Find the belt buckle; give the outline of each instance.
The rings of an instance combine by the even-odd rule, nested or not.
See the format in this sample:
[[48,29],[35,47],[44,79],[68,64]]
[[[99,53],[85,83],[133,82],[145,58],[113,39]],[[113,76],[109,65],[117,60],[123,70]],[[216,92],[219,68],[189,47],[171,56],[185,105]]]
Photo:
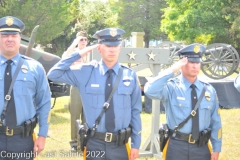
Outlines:
[[10,130],[7,125],[6,127],[6,135],[9,136],[13,136],[13,129]]
[[[193,139],[192,138],[192,134],[189,134],[188,143],[193,144],[195,144],[196,141]],[[191,142],[191,140],[192,140],[192,141]]]
[[109,132],[106,132],[105,137],[105,142],[111,142],[112,140],[112,136],[113,134]]

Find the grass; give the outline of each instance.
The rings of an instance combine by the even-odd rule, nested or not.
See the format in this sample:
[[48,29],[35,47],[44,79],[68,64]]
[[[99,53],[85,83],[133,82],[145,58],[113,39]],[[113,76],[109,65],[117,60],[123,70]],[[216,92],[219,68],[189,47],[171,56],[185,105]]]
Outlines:
[[[52,115],[51,120],[49,131],[49,136],[46,141],[45,150],[35,159],[40,160],[72,160],[81,159],[81,154],[71,153],[70,148],[69,142],[70,138],[70,115],[68,109],[63,106],[67,104],[69,97],[65,96],[67,97],[62,97],[57,99],[54,109],[52,109],[51,114]],[[240,160],[240,146],[239,148],[240,142],[240,109],[222,109],[221,112],[222,121],[223,129],[223,142],[222,151],[220,155],[220,160]],[[142,146],[148,137],[151,130],[151,126],[152,114],[141,113],[142,120],[142,124],[143,128],[142,133]],[[144,157],[137,160],[156,160],[156,158]],[[160,121],[163,122],[165,121],[165,115],[161,113],[160,117]]]

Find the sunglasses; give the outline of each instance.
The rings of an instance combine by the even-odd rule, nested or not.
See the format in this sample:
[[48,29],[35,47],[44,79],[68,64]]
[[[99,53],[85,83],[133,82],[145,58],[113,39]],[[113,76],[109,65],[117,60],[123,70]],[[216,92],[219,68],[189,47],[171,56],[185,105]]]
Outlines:
[[80,41],[88,41],[88,39],[87,38],[84,38],[80,39]]

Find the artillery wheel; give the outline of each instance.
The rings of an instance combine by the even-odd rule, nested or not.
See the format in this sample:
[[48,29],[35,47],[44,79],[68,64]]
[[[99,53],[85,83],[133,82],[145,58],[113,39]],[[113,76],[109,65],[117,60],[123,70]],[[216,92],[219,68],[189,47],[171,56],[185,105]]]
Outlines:
[[169,62],[171,63],[167,64],[161,64],[161,70],[164,70],[172,66],[172,64],[178,61],[179,60],[179,56],[175,56],[175,53],[182,48],[184,48],[181,45],[181,44],[173,42],[167,41],[165,41],[161,43],[156,46],[155,48],[166,49],[170,49]]
[[233,48],[234,47],[229,47],[229,45],[220,43],[214,43],[216,44],[212,44],[206,47],[206,50],[202,57],[202,63],[201,68],[204,74],[209,77],[213,79],[222,79],[232,74],[238,65],[238,60],[236,59],[240,57],[238,56],[237,56]]

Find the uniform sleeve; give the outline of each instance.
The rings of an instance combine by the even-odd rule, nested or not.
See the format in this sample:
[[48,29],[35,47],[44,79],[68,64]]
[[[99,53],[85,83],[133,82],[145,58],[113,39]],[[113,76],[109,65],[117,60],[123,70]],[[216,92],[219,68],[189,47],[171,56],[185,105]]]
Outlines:
[[174,74],[174,72],[170,70],[166,70],[162,72],[158,74],[158,76],[146,83],[146,85],[144,87],[144,94],[146,94],[149,98],[154,99],[162,99],[162,98],[165,93],[167,97],[167,90],[164,89],[168,81]]
[[240,92],[240,74],[239,74],[234,81],[234,85],[239,92]]
[[48,73],[48,77],[51,81],[58,82],[66,83],[72,85],[76,86],[77,82],[76,76],[74,75],[72,70],[70,68],[71,64],[82,57],[78,54],[80,53],[73,53],[68,57],[61,60],[50,69]]
[[46,74],[42,66],[40,67],[39,65],[38,72],[38,77],[36,89],[35,104],[36,102],[36,111],[38,115],[39,119],[39,131],[38,135],[41,136],[46,137],[47,135],[49,124],[49,118],[51,106],[51,97],[50,90],[47,79]]
[[136,74],[134,75],[135,79],[135,83],[132,95],[131,96],[131,123],[132,129],[131,142],[132,140],[131,148],[135,148],[139,149],[140,148],[141,140],[141,129],[142,131],[141,123],[141,119],[140,114],[142,110],[141,93],[141,92],[140,88],[138,84],[138,80]]
[[221,151],[222,141],[222,127],[220,114],[219,103],[217,97],[215,89],[214,92],[215,96],[214,94],[215,99],[214,102],[215,104],[214,105],[215,107],[212,112],[211,125],[210,123],[211,131],[211,137],[210,139],[212,144],[213,150],[213,152],[219,152]]

